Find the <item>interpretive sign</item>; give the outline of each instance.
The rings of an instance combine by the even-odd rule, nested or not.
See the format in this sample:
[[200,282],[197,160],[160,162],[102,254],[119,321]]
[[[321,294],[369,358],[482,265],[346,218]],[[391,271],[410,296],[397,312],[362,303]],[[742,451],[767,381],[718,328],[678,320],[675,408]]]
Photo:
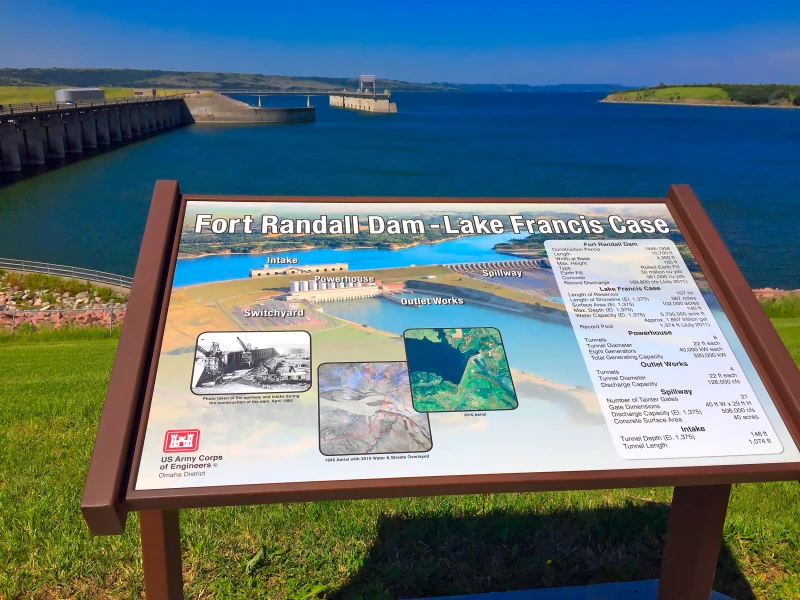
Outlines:
[[665,199],[442,199],[185,197],[172,182],[157,185],[82,504],[85,518],[95,534],[121,533],[127,510],[141,510],[142,534],[158,548],[145,554],[145,569],[173,585],[169,598],[180,597],[180,564],[162,564],[177,543],[177,509],[204,506],[413,495],[668,485],[677,486],[658,598],[708,598],[731,483],[800,477],[798,371],[688,186],[673,186]]
[[[415,477],[769,463],[800,460],[800,453],[666,204],[478,203],[446,207],[416,203],[365,204],[341,202],[299,204],[282,201],[223,202],[187,201],[141,454],[135,467],[135,490]],[[165,436],[182,429],[198,430],[200,442],[192,453],[165,453]]]

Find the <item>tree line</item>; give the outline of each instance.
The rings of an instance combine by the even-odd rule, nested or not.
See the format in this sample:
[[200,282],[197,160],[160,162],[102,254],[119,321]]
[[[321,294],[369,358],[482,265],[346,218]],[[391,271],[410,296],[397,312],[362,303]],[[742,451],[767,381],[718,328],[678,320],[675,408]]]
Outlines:
[[[782,84],[730,84],[718,83],[669,85],[662,82],[656,87],[661,88],[695,88],[699,87],[716,88],[724,90],[732,101],[750,105],[761,105],[765,104],[776,105],[789,102],[796,106],[800,106],[800,85]],[[644,88],[640,91],[652,88]]]

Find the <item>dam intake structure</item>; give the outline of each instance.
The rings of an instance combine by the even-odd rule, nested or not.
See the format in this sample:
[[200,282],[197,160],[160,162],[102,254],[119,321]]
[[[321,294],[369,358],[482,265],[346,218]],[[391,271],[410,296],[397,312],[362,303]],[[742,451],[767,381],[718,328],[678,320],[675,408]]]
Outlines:
[[383,94],[379,94],[359,91],[355,92],[343,92],[337,93],[333,93],[329,95],[329,104],[333,107],[351,109],[365,112],[384,113],[397,113],[397,108],[396,103],[390,101],[390,95],[388,91]]
[[345,90],[340,93],[330,94],[329,101],[330,106],[367,112],[382,113],[397,113],[396,103],[390,101],[390,91],[385,89],[383,95],[376,92],[377,80],[375,75],[361,75],[359,78],[359,89],[355,92],[349,93]]
[[[345,88],[340,90],[328,89],[240,90],[225,90],[218,93],[223,94],[228,94],[254,96],[258,97],[258,107],[261,108],[261,97],[281,95],[294,96],[307,96],[307,101],[306,109],[313,109],[310,102],[311,96],[329,96],[329,106],[374,113],[397,113],[397,103],[390,101],[390,91],[386,88],[383,93],[376,92],[377,78],[373,75],[360,75],[358,89],[349,91]],[[254,108],[248,104],[241,103],[242,107]],[[298,117],[303,112],[297,112]]]

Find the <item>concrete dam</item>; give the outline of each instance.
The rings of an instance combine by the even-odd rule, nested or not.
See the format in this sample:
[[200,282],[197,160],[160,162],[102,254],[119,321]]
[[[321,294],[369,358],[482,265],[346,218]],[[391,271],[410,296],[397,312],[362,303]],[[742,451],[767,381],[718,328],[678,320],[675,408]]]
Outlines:
[[178,127],[192,121],[181,95],[173,97],[135,98],[98,101],[82,101],[69,104],[46,103],[7,106],[0,110],[0,169],[4,172],[21,172],[26,166],[39,166],[90,150],[106,147]]
[[245,124],[280,124],[315,121],[315,110],[312,106],[293,108],[257,108],[217,93],[167,96],[137,97],[108,100],[79,101],[65,104],[52,102],[0,106],[0,173],[20,173],[32,167],[45,166],[56,168],[67,158],[93,155],[96,150],[108,149],[194,123]]

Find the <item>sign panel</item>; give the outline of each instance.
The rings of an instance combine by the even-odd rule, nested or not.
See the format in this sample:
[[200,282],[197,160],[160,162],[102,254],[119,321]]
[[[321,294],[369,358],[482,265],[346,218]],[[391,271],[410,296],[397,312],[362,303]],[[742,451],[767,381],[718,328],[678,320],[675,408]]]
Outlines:
[[136,490],[386,478],[776,463],[800,461],[800,453],[665,204],[411,204],[228,202],[188,201],[143,443],[134,473]]
[[617,450],[625,458],[724,456],[781,453],[782,447],[749,382],[672,239],[659,240],[587,241],[547,240],[545,245],[598,398]]

